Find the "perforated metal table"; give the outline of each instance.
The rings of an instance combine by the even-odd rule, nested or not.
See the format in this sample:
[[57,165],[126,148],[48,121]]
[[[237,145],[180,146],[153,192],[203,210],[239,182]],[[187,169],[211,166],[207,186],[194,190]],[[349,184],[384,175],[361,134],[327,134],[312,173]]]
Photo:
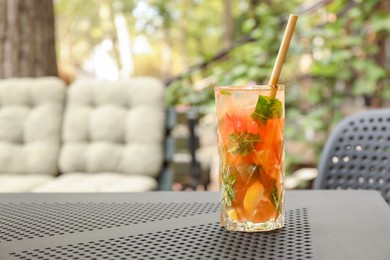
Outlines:
[[390,208],[376,191],[291,191],[286,193],[286,225],[283,229],[266,233],[251,233],[229,232],[219,227],[219,194],[207,192],[167,192],[104,194],[0,194],[0,259],[208,259],[390,259]]

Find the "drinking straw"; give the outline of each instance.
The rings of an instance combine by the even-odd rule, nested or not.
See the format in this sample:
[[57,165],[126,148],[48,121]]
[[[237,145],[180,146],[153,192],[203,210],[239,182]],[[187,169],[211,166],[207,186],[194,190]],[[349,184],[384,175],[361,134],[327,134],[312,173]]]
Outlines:
[[289,46],[295,27],[298,17],[298,16],[294,14],[290,14],[288,21],[282,40],[276,60],[273,69],[270,80],[268,84],[274,86],[272,89],[270,96],[275,98],[277,90],[277,85],[280,75],[282,68]]

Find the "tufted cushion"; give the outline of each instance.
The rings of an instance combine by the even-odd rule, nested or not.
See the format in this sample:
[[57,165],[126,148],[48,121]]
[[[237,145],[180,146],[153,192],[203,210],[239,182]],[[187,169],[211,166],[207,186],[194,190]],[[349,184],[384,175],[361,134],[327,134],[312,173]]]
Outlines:
[[31,192],[35,188],[46,184],[55,179],[55,177],[49,175],[37,174],[22,175],[20,174],[0,174],[0,183],[3,185],[0,185],[0,193],[8,192]]
[[4,79],[0,81],[0,173],[19,174],[37,174],[56,175],[58,172],[57,164],[59,151],[62,115],[65,97],[65,87],[63,82],[57,78],[51,77],[45,77],[43,78],[32,78]]
[[141,192],[153,190],[157,188],[157,183],[155,179],[148,176],[130,175],[126,175],[118,173],[107,173],[102,173],[89,174],[81,173],[69,173],[59,176],[54,180],[43,184],[32,189],[33,192]]
[[106,81],[86,80],[76,81],[70,88],[68,92],[67,106],[64,117],[63,133],[63,144],[60,155],[59,166],[62,173],[81,172],[88,173],[109,172],[122,173],[130,175],[142,175],[156,177],[160,170],[163,158],[163,142],[165,113],[164,108],[164,87],[160,82],[152,78],[137,78],[131,80],[111,82]]

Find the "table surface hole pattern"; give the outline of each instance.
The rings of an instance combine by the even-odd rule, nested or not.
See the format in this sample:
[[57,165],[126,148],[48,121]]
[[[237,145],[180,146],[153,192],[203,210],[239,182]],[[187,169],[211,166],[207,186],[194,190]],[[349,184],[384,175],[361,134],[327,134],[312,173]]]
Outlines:
[[0,242],[29,239],[82,232],[127,225],[151,222],[218,212],[219,210],[219,203],[167,203],[158,202],[160,203],[4,203],[0,204],[0,238]]
[[[204,224],[141,234],[137,235],[119,237],[66,245],[13,252],[9,254],[18,259],[313,259],[313,250],[309,214],[307,208],[302,208],[286,211],[286,224],[284,228],[272,232],[256,233],[230,232],[220,227],[218,222]],[[206,207],[206,211],[215,210],[213,205],[197,206],[201,208]]]

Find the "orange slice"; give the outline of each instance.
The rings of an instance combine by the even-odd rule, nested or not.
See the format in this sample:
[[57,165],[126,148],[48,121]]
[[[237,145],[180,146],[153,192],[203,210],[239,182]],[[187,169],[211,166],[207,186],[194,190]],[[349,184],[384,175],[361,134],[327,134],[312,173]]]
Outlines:
[[253,222],[265,222],[271,219],[276,219],[278,215],[278,211],[275,207],[264,194],[264,186],[258,181],[254,182],[248,189],[246,193],[244,198],[243,205],[245,211],[246,219]]
[[264,222],[268,221],[272,219],[276,220],[278,216],[278,212],[275,207],[271,202],[267,201],[261,201],[258,206],[251,218],[251,221],[256,222]]
[[235,209],[228,209],[226,212],[228,216],[231,220],[237,221],[238,219],[238,215]]
[[262,184],[258,181],[255,181],[247,190],[244,199],[243,204],[244,210],[249,214],[254,211],[257,206],[261,200],[264,200],[264,188]]

